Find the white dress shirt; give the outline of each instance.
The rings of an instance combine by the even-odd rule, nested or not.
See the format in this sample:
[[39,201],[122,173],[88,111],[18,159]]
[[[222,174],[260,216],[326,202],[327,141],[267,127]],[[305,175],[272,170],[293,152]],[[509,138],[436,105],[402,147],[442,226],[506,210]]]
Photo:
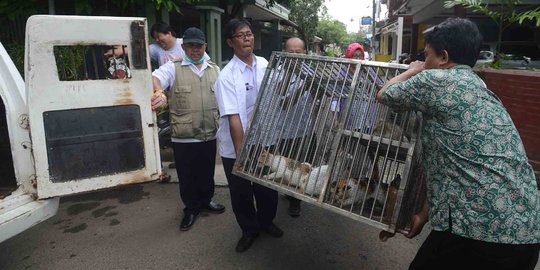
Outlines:
[[219,151],[221,156],[227,158],[236,158],[235,148],[231,136],[228,115],[239,114],[244,133],[248,126],[248,122],[251,117],[259,90],[268,62],[266,59],[253,55],[253,63],[251,67],[242,61],[235,55],[227,65],[222,70],[215,84],[215,93],[220,114],[220,121],[217,136],[219,143]]

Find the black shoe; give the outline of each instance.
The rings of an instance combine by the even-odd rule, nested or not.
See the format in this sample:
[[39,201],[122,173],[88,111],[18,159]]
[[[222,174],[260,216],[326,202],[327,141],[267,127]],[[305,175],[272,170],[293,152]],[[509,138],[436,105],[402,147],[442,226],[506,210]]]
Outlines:
[[194,223],[198,215],[199,214],[185,214],[181,222],[180,226],[180,230],[182,231],[186,231],[190,229]]
[[245,251],[251,247],[257,235],[251,236],[249,236],[243,235],[238,242],[236,247],[235,250],[240,253]]
[[222,205],[213,201],[210,201],[208,205],[204,206],[203,209],[210,212],[218,214],[225,212],[225,207]]
[[263,232],[264,231],[271,236],[277,238],[279,238],[283,236],[284,232],[274,224],[273,223],[268,226],[263,228]]
[[288,210],[288,214],[292,217],[299,217],[301,212],[300,201],[300,200],[294,198],[290,198],[289,201],[290,201]]

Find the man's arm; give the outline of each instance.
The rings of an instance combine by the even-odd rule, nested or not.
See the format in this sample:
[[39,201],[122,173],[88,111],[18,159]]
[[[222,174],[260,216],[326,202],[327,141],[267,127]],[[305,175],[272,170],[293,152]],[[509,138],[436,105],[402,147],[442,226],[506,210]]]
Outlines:
[[406,236],[408,238],[412,238],[420,234],[424,226],[428,221],[429,217],[428,210],[428,202],[426,197],[426,200],[425,200],[421,211],[411,217],[411,228],[409,232]]
[[167,102],[167,98],[162,89],[160,80],[156,77],[152,75],[153,93],[151,100],[152,110],[156,110],[161,107],[165,105]]
[[162,65],[157,69],[152,72],[152,78],[153,88],[156,89],[166,89],[172,87],[174,83],[174,81],[176,77],[176,70],[174,62],[168,62]]
[[160,79],[155,76],[152,76],[152,83],[154,91],[155,92],[159,91],[163,92],[163,89],[162,88]]
[[150,44],[149,46],[149,50],[150,58],[152,62],[156,62],[157,63],[159,59],[159,52],[158,52],[160,48],[157,44]]
[[415,61],[409,65],[409,67],[406,71],[391,79],[384,85],[382,89],[378,91],[377,96],[377,101],[381,102],[382,104],[383,100],[383,96],[382,95],[384,91],[385,91],[387,87],[398,82],[406,81],[407,80],[424,70],[424,62],[420,61]]
[[175,77],[175,68],[173,62],[169,62],[163,65],[152,73],[152,82],[153,88],[152,105],[152,109],[154,110],[166,104],[167,103],[167,99],[164,93],[163,89],[171,87],[174,81]]
[[229,124],[230,132],[234,147],[237,158],[238,157],[240,153],[242,140],[243,138],[243,128],[239,114],[235,114],[231,115],[228,115]]

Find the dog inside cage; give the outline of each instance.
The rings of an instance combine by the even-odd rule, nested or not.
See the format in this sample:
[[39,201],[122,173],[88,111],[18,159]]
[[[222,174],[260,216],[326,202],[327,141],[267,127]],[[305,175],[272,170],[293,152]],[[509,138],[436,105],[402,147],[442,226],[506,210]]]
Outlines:
[[408,183],[412,159],[418,135],[420,116],[413,112],[396,112],[375,101],[376,95],[385,82],[404,71],[403,67],[388,64],[314,56],[274,53],[269,64],[253,113],[240,155],[237,159],[236,174],[311,203],[317,204],[384,229],[394,230],[402,197]]

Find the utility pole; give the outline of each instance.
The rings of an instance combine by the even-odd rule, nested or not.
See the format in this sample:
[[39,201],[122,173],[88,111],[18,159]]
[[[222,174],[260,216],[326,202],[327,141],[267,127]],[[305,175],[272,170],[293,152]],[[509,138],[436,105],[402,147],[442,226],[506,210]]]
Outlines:
[[376,0],[373,0],[372,7],[373,11],[372,12],[372,29],[371,48],[371,59],[374,60],[375,60],[375,42],[376,24],[375,16],[376,14]]

